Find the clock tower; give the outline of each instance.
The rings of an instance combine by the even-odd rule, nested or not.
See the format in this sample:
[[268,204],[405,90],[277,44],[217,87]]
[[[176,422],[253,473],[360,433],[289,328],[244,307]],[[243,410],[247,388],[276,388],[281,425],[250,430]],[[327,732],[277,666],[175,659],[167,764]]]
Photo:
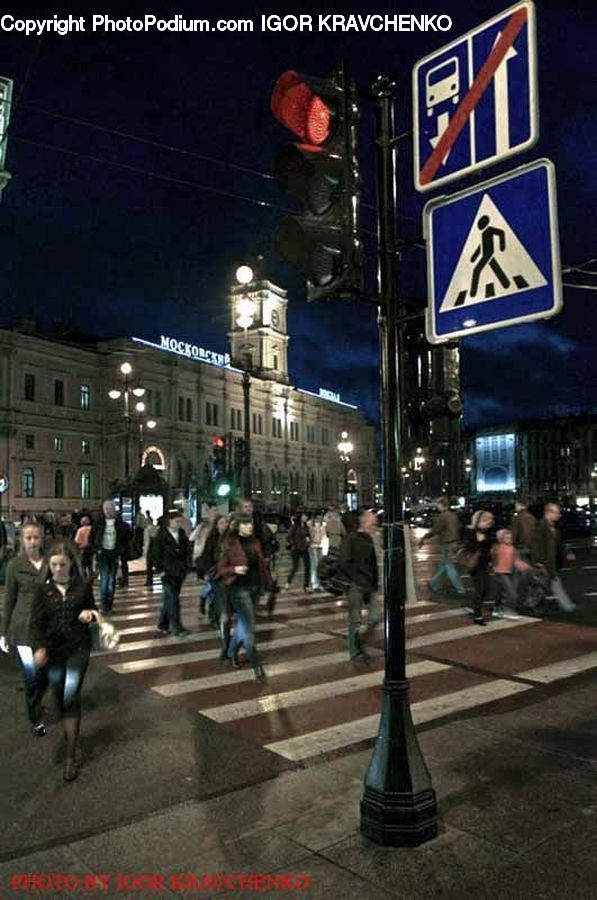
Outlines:
[[277,381],[288,385],[288,365],[287,350],[289,338],[287,334],[287,292],[268,280],[256,280],[246,284],[233,286],[230,291],[231,329],[229,333],[231,364],[242,369],[247,368],[262,379]]

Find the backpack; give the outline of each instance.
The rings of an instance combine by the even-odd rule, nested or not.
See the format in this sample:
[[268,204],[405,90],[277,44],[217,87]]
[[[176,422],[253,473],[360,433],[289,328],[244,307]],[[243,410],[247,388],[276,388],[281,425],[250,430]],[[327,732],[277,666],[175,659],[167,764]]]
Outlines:
[[318,578],[320,583],[325,590],[332,594],[339,595],[345,594],[349,586],[349,579],[341,572],[339,553],[338,549],[330,547],[327,556],[322,556],[318,566]]

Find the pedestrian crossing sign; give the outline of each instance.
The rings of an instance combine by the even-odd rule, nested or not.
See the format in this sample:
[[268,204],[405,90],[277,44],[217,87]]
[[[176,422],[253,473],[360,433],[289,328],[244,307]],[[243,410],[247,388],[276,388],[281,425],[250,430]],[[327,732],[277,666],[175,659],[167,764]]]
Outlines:
[[453,195],[434,199],[426,205],[423,218],[427,249],[428,300],[427,339],[434,344],[480,332],[550,317],[561,310],[562,298],[554,166],[549,160],[540,160]]

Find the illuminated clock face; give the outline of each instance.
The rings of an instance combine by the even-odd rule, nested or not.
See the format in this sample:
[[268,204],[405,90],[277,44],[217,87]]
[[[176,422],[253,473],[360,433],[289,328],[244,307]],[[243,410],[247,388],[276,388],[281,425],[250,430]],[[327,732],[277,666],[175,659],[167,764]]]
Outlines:
[[277,329],[280,325],[280,317],[278,311],[274,309],[271,313],[271,320],[272,326]]

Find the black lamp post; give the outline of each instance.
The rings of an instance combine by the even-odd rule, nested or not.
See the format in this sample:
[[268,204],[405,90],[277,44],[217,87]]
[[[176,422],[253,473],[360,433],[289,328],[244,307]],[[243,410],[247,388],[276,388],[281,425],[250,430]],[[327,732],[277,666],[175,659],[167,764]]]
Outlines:
[[379,844],[399,846],[418,845],[436,836],[438,827],[436,797],[416,736],[409,703],[409,686],[406,675],[405,615],[406,589],[405,537],[402,516],[402,483],[400,466],[404,464],[403,434],[406,405],[404,320],[407,312],[399,299],[395,219],[396,213],[396,144],[393,107],[394,83],[381,75],[372,86],[376,107],[376,139],[378,202],[381,385],[383,450],[384,500],[385,675],[382,690],[382,711],[377,739],[366,775],[361,807],[361,833]]
[[145,415],[146,411],[146,404],[142,401],[140,401],[135,404],[135,410],[138,423],[138,465],[140,469],[142,466],[144,434],[145,430],[153,431],[157,426],[157,421]]

